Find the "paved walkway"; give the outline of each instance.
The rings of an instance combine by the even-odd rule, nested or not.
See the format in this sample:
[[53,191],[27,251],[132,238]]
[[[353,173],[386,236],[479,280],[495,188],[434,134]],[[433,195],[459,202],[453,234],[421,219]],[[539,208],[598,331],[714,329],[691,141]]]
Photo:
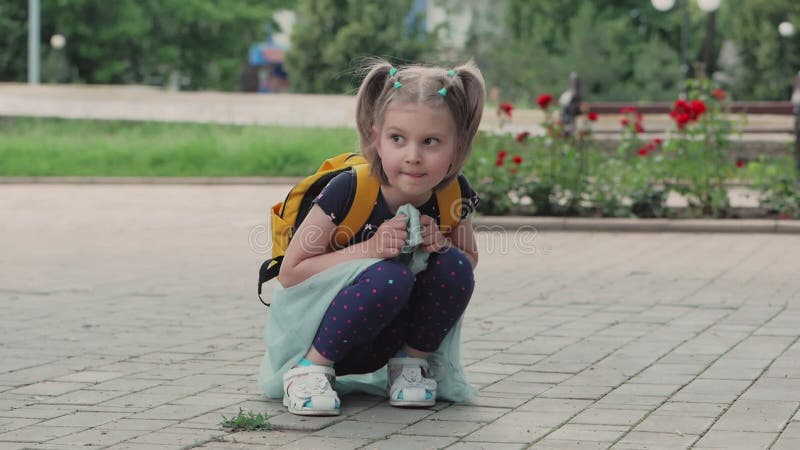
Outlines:
[[[345,397],[342,418],[301,420],[284,412],[281,402],[263,399],[255,382],[264,347],[262,338],[267,312],[255,297],[256,270],[264,255],[266,207],[285,193],[284,186],[4,185],[0,187],[0,417],[0,450],[97,448],[161,450],[198,447],[206,449],[317,448],[424,449],[693,448],[800,449],[800,278],[800,236],[773,234],[723,234],[479,233],[482,252],[476,292],[465,319],[463,346],[469,377],[482,393],[474,405],[439,404],[431,409],[397,410],[377,397]],[[294,430],[229,433],[218,424],[241,410],[267,414],[273,424]]]

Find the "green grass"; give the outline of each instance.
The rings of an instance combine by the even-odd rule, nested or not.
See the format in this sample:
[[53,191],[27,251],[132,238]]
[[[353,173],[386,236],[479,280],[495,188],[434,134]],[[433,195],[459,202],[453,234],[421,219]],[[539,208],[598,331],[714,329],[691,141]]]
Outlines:
[[240,408],[238,415],[229,419],[224,416],[221,425],[224,428],[230,429],[232,431],[245,431],[268,430],[272,430],[273,426],[268,422],[267,417],[263,413],[256,414],[251,411],[245,412]]
[[0,123],[0,176],[295,176],[311,174],[328,156],[357,149],[357,132],[353,129],[301,128],[207,124],[21,118],[1,118]]

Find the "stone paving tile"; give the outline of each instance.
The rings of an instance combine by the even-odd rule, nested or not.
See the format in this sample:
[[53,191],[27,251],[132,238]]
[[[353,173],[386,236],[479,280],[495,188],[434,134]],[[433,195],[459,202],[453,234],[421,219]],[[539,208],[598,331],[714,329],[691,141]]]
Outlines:
[[754,382],[741,397],[743,399],[754,400],[791,401],[800,401],[800,379],[783,379],[764,377]]
[[56,427],[93,427],[102,425],[124,417],[126,414],[116,413],[92,412],[85,412],[81,411],[70,415],[63,416],[45,421],[40,423],[41,426]]
[[570,420],[570,423],[579,424],[612,425],[627,426],[631,426],[635,424],[648,414],[647,410],[626,409],[594,408],[594,407],[585,410]]
[[55,396],[82,389],[82,388],[86,387],[86,384],[71,382],[65,382],[46,381],[34,384],[33,384],[6,392],[9,394],[25,394],[39,396]]
[[55,381],[74,382],[94,383],[98,383],[120,377],[124,375],[123,373],[115,372],[108,372],[90,371],[82,371],[63,376],[55,379]]
[[800,438],[796,438],[780,436],[770,449],[773,450],[795,450],[800,448]]
[[748,450],[752,449],[767,448],[778,435],[777,433],[767,433],[755,432],[714,430],[712,429],[696,442],[692,445],[694,449],[737,449]]
[[571,450],[575,449],[580,450],[598,450],[607,449],[611,442],[599,442],[583,440],[574,440],[552,439],[548,436],[528,448],[532,450]]
[[423,450],[444,448],[455,442],[457,438],[449,437],[421,436],[394,435],[386,439],[373,442],[364,447],[365,449],[384,450]]
[[152,431],[158,430],[180,423],[176,420],[139,419],[126,418],[122,418],[101,425],[97,428],[107,430],[119,430]]
[[686,402],[669,401],[659,406],[655,413],[662,415],[680,416],[703,417],[710,417],[714,418],[719,416],[730,406],[726,404],[712,403]]
[[518,407],[530,399],[528,396],[521,396],[514,393],[492,392],[480,392],[478,397],[465,404],[476,406],[498,408],[514,408]]
[[74,434],[58,438],[48,442],[48,444],[60,444],[69,445],[77,447],[102,446],[110,446],[138,436],[146,433],[146,431],[138,430],[105,430],[96,428],[87,430]]
[[768,432],[780,432],[798,409],[800,403],[796,402],[765,400],[752,400],[740,398],[721,416],[714,426],[714,430],[741,431]]
[[405,427],[403,424],[393,423],[365,422],[349,420],[345,420],[316,432],[314,436],[327,437],[352,437],[364,439],[377,439],[394,433]]
[[44,400],[40,403],[45,404],[78,405],[96,405],[118,397],[125,396],[124,392],[120,391],[102,391],[96,390],[82,389],[80,390],[71,392]]
[[225,438],[225,442],[236,442],[246,444],[278,446],[285,445],[307,437],[307,433],[299,431],[279,430],[272,430],[270,431],[244,431],[228,434]]
[[483,425],[479,422],[457,421],[433,420],[424,420],[413,424],[399,431],[400,434],[410,435],[429,436],[462,437],[475,431]]
[[533,411],[546,412],[551,411],[562,412],[566,412],[573,416],[593,403],[590,400],[576,399],[544,398],[540,397],[531,400],[520,407],[519,408],[520,411]]
[[579,424],[569,423],[560,427],[547,437],[556,440],[582,441],[603,442],[610,443],[615,441],[625,433],[630,428],[626,426],[612,425],[584,424]]
[[308,436],[278,448],[286,450],[301,450],[316,449],[345,450],[358,449],[369,443],[372,439],[366,439],[350,437],[351,438],[331,437]]
[[348,417],[351,420],[370,422],[395,423],[408,425],[418,422],[435,413],[437,411],[425,409],[407,409],[394,407],[387,405],[380,405]]
[[509,444],[494,442],[490,443],[470,442],[459,442],[447,448],[450,450],[519,450],[527,447],[525,445],[517,444]]
[[508,413],[511,409],[463,405],[455,405],[435,413],[426,418],[430,420],[453,421],[482,422],[491,422]]
[[570,386],[558,385],[547,390],[540,394],[540,397],[547,398],[581,399],[596,400],[601,398],[613,389],[607,386],[582,386],[578,385]]
[[666,450],[692,448],[691,445],[697,439],[697,435],[693,435],[659,432],[636,431],[631,431],[613,445],[610,449],[617,450],[640,450],[644,449],[653,450]]
[[510,443],[531,443],[548,434],[552,429],[543,427],[511,425],[494,422],[462,438],[461,441],[466,442]]
[[84,427],[42,426],[37,424],[17,429],[9,432],[0,434],[0,442],[28,442],[32,443],[43,442],[82,431]]
[[701,435],[707,431],[715,421],[715,417],[683,416],[651,414],[635,427],[634,431],[691,435]]

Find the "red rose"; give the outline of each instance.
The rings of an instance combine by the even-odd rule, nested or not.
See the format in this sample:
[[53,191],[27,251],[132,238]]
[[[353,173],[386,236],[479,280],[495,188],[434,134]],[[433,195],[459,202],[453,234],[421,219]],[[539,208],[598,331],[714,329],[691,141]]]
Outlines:
[[504,113],[505,114],[509,117],[511,117],[514,107],[511,103],[505,102],[501,102],[498,106],[498,116]]
[[530,133],[526,131],[518,133],[515,139],[516,139],[517,142],[524,142],[530,134]]
[[592,122],[597,121],[598,117],[598,114],[595,112],[589,112],[587,115],[587,119]]
[[638,148],[637,154],[640,156],[647,156],[649,152],[649,151],[648,147],[643,147],[639,149]]
[[654,145],[659,146],[663,143],[662,139],[658,138],[654,138],[652,141]]
[[513,163],[517,165],[521,164],[523,160],[521,156],[517,155],[512,158]]
[[737,168],[741,168],[745,166],[746,165],[746,161],[743,159],[740,158],[736,160],[736,164],[735,162]]
[[713,90],[712,95],[720,102],[724,101],[726,94],[724,90],[718,88]]
[[643,126],[642,126],[641,122],[637,121],[635,124],[635,130],[637,133],[641,133],[645,131]]
[[677,99],[679,100],[676,100],[673,106],[673,111],[684,112],[690,110],[690,108],[689,104],[686,100],[682,99]]
[[502,166],[504,162],[504,159],[500,157],[499,156],[496,160],[495,165],[498,167]]
[[504,150],[500,150],[497,155],[498,159],[504,159],[508,154],[508,152]]
[[547,109],[553,100],[553,98],[551,94],[548,93],[540,95],[537,99],[537,104],[539,105],[541,109]]
[[627,118],[623,118],[621,121],[621,125],[624,126],[628,126],[629,124],[629,120]]
[[705,103],[701,100],[697,99],[693,99],[690,104],[691,110],[694,113],[695,117],[698,117],[706,112],[706,107]]
[[620,109],[620,113],[622,114],[631,113],[636,113],[636,107],[630,106],[625,106]]

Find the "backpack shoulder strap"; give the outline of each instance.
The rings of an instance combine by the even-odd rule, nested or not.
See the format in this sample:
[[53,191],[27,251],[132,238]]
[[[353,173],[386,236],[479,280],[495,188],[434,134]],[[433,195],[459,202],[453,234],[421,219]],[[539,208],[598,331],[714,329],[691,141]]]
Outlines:
[[439,209],[440,221],[440,229],[443,234],[447,234],[453,231],[460,221],[463,206],[462,201],[462,194],[458,176],[451,181],[451,182],[441,189],[436,192],[437,201]]
[[370,172],[370,164],[358,164],[353,166],[355,173],[355,184],[354,195],[348,211],[344,218],[337,228],[335,236],[335,243],[339,246],[345,246],[352,238],[364,225],[367,221],[374,207],[372,207],[377,199],[380,187],[380,182]]

